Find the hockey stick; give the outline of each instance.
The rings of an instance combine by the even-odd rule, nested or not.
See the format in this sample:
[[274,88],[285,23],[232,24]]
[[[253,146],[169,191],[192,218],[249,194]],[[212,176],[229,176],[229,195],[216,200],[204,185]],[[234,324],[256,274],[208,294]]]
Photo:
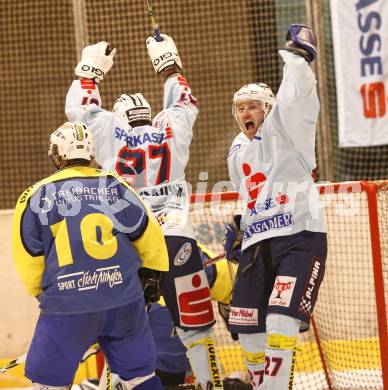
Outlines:
[[[221,253],[221,254],[209,259],[203,263],[203,267],[205,268],[209,267],[213,265],[219,261],[223,259],[226,259],[225,254],[226,253]],[[228,270],[232,285],[234,285],[235,277],[235,273],[233,269],[232,262],[228,260],[227,259]]]
[[[19,365],[24,363],[26,360],[27,354],[25,353],[17,358],[8,362],[7,364],[1,367],[0,368],[0,374],[4,373],[13,368]],[[86,351],[81,360],[81,363],[85,362],[88,358],[94,355],[100,351],[100,347],[96,344],[93,345],[93,346]]]
[[9,370],[25,362],[27,354],[23,354],[17,358],[8,362],[5,366],[1,367],[0,368],[0,373],[4,373]]
[[151,0],[146,0],[147,4],[147,13],[151,23],[152,28],[154,32],[156,39],[156,41],[160,42],[164,39],[162,39],[159,26],[156,20],[155,13],[154,13],[152,5]]
[[225,258],[225,253],[221,253],[213,258],[210,258],[203,263],[203,267],[205,268],[209,267],[213,265],[219,261]]

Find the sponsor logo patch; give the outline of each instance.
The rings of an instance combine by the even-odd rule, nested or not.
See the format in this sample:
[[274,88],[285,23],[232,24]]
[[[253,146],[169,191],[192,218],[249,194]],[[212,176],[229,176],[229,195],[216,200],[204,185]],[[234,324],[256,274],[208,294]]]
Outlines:
[[251,238],[255,234],[259,233],[263,233],[275,229],[281,229],[290,226],[294,224],[293,215],[289,212],[285,213],[280,213],[261,220],[255,222],[248,226],[244,233],[244,240]]
[[314,260],[310,276],[306,284],[305,290],[302,296],[301,302],[299,308],[299,310],[306,314],[311,314],[312,309],[320,279],[321,279],[320,272],[322,265],[320,257],[314,257]]
[[293,277],[285,276],[277,276],[275,281],[273,290],[271,295],[269,299],[269,305],[273,305],[285,307],[289,307],[293,293],[297,278]]
[[206,339],[206,345],[208,356],[209,365],[211,369],[212,382],[214,385],[214,389],[223,389],[222,382],[217,362],[216,349],[215,351],[214,341],[211,339]]
[[258,325],[258,310],[249,308],[232,307],[230,312],[229,323],[229,324],[242,325]]
[[190,257],[192,252],[192,247],[191,243],[187,242],[181,247],[174,259],[174,265],[179,266],[185,264]]
[[185,276],[174,278],[177,296],[179,314],[181,326],[190,327],[194,327],[203,326],[212,323],[214,320],[214,314],[210,294],[210,290],[206,274],[204,270]]

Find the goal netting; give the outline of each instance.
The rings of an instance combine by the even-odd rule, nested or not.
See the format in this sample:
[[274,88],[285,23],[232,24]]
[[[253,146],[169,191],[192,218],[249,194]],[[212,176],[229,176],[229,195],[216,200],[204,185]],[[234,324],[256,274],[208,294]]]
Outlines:
[[[300,334],[297,350],[294,389],[383,389],[383,372],[381,350],[387,343],[387,332],[384,302],[384,284],[388,285],[387,263],[388,259],[388,232],[387,228],[388,196],[387,187],[383,184],[353,183],[320,186],[322,204],[325,206],[328,229],[328,255],[326,272],[314,313],[314,321],[308,332]],[[217,253],[223,253],[222,242],[225,223],[230,222],[232,215],[241,212],[243,205],[234,192],[193,197],[191,216],[199,241]],[[245,371],[241,350],[238,342],[234,342],[219,319],[216,326],[216,339],[224,372],[228,375],[235,371]]]
[[[228,178],[225,160],[232,141],[237,132],[231,113],[231,102],[234,92],[244,84],[255,81],[265,82],[276,92],[280,83],[282,64],[276,50],[283,44],[288,25],[292,23],[310,23],[320,38],[317,61],[326,77],[323,88],[319,88],[321,107],[321,117],[327,124],[325,130],[318,125],[317,142],[317,159],[321,180],[375,180],[388,178],[388,146],[361,148],[338,148],[335,77],[329,0],[184,0],[154,0],[153,5],[162,31],[174,37],[183,62],[184,74],[190,83],[194,94],[198,98],[200,111],[190,152],[190,159],[186,174],[188,180],[195,185],[200,172],[207,171],[209,185]],[[104,106],[110,110],[115,99],[123,93],[142,92],[150,103],[154,114],[162,107],[162,83],[155,75],[146,52],[145,39],[151,32],[145,1],[125,0],[29,0],[3,1],[0,17],[0,41],[4,54],[0,59],[0,113],[2,120],[0,164],[0,209],[13,208],[20,193],[30,185],[51,173],[53,168],[46,157],[49,135],[65,121],[64,101],[67,90],[74,77],[74,68],[82,47],[105,39],[118,49],[114,67],[101,85]],[[317,15],[316,24],[311,19],[311,8]],[[332,164],[332,174],[326,165]]]

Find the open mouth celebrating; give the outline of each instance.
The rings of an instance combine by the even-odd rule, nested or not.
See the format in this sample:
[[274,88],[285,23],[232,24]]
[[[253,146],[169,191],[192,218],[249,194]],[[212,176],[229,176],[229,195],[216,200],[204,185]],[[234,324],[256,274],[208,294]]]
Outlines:
[[254,122],[252,121],[248,121],[244,123],[245,127],[247,131],[254,131]]

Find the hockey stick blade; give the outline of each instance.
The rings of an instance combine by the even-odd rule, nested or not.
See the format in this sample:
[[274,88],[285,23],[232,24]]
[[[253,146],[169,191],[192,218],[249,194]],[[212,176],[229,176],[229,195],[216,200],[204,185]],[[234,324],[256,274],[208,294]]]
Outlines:
[[9,370],[25,362],[27,354],[23,354],[17,358],[8,362],[5,366],[1,367],[0,368],[0,373],[4,373]]
[[[23,354],[17,358],[10,361],[5,365],[1,367],[0,368],[0,374],[4,373],[13,368],[21,364],[25,363],[27,354]],[[100,347],[98,345],[94,345],[88,349],[83,356],[81,360],[81,363],[86,361],[86,360],[100,351]]]

